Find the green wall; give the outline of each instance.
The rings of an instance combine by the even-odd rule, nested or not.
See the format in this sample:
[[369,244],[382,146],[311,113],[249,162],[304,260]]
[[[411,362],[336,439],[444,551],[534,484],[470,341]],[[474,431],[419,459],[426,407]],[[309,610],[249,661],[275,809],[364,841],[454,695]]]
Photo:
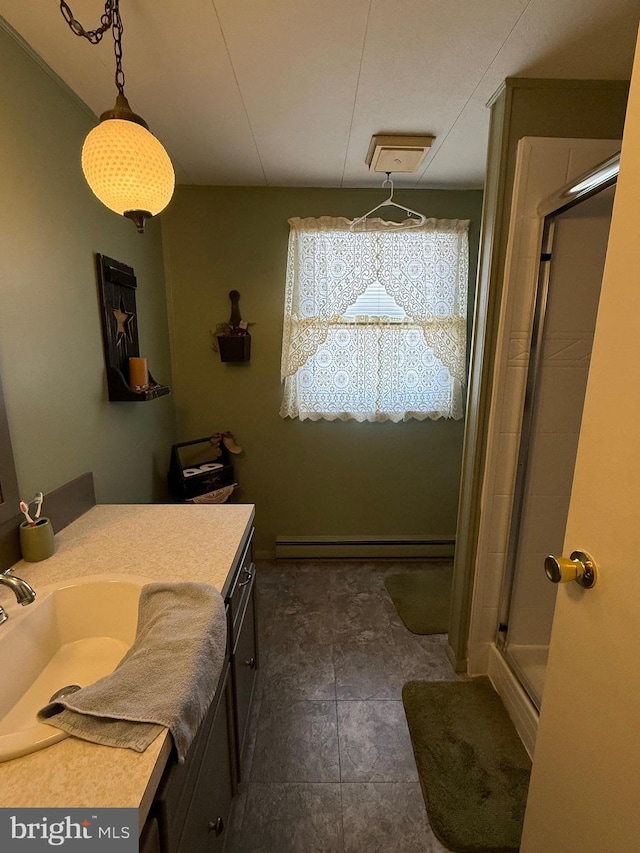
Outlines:
[[[386,197],[382,190],[182,187],[162,219],[172,347],[173,376],[179,440],[198,438],[216,431],[231,430],[245,453],[235,461],[240,486],[236,499],[256,503],[257,550],[264,555],[273,551],[275,536],[404,535],[434,537],[455,535],[463,430],[463,423],[448,420],[398,423],[317,422],[282,419],[278,413],[281,399],[280,362],[286,256],[290,216],[360,215]],[[474,284],[482,197],[481,191],[419,191],[397,191],[396,198],[432,217],[470,219],[470,282]],[[223,364],[210,347],[210,330],[230,317],[229,290],[239,289],[242,318],[253,321],[251,362],[245,365]]]
[[[134,267],[138,277],[138,310],[141,353],[147,356],[156,379],[170,385],[171,376],[160,225],[153,221],[141,237],[130,222],[108,211],[92,195],[80,171],[80,153],[83,140],[95,121],[89,112],[9,34],[0,27],[0,181],[4,202],[0,209],[0,366],[21,496],[29,499],[36,490],[49,491],[87,470],[94,472],[99,502],[144,502],[164,498],[169,449],[174,440],[174,405],[171,397],[145,403],[109,403],[107,398],[94,253],[104,253]],[[80,47],[69,35],[69,50]]]

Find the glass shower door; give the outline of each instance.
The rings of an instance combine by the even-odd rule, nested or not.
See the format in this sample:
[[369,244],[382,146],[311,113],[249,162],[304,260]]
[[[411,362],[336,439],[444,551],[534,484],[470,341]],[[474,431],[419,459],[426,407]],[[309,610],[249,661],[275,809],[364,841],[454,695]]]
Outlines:
[[537,707],[541,704],[557,587],[546,578],[543,567],[546,555],[562,552],[602,277],[615,187],[610,187],[566,211],[546,218],[545,230],[525,402],[525,412],[520,448],[516,494],[512,515],[508,561],[512,580],[507,613],[503,618],[500,645],[507,661]]

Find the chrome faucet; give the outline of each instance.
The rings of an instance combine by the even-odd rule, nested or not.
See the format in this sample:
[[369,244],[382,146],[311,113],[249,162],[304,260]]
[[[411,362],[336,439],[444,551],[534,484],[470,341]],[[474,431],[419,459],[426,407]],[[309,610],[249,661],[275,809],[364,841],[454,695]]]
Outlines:
[[[36,594],[30,585],[24,580],[11,574],[11,568],[0,573],[0,585],[8,586],[14,592],[17,602],[23,606],[30,604],[35,600]],[[7,621],[8,617],[4,610],[0,605],[0,625]]]

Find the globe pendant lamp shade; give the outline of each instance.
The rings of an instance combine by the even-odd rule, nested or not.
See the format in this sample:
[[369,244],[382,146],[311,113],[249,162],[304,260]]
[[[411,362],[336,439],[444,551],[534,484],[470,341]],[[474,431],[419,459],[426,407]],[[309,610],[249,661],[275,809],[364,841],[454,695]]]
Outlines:
[[139,117],[132,113],[133,119],[105,117],[86,137],[82,151],[82,170],[89,186],[98,199],[111,210],[133,220],[139,232],[143,233],[145,220],[163,210],[171,200],[175,185],[175,175],[170,159],[161,143],[140,123]]

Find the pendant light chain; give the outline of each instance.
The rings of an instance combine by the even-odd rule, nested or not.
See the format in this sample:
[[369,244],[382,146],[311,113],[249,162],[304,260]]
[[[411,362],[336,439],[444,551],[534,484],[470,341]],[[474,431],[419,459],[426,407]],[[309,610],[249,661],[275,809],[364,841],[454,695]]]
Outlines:
[[171,161],[164,147],[153,135],[144,119],[133,112],[124,93],[125,77],[122,66],[123,52],[122,43],[123,27],[118,0],[105,0],[99,26],[87,31],[74,16],[66,0],[58,0],[61,13],[72,32],[96,46],[110,29],[113,38],[115,59],[115,82],[118,92],[114,107],[100,114],[98,123],[85,138],[81,154],[82,171],[89,186],[97,198],[109,209],[131,220],[135,225],[139,233],[143,233],[146,220],[162,211],[170,201],[175,187],[175,175]]
[[114,42],[114,50],[116,66],[115,77],[116,86],[120,94],[124,95],[125,76],[122,67],[122,54],[123,56],[122,42],[123,26],[119,10],[119,0],[113,0],[113,15],[112,30]]
[[92,44],[96,45],[100,42],[107,31],[111,29],[114,41],[114,50],[116,66],[115,79],[116,86],[120,94],[124,94],[125,77],[122,67],[122,42],[123,26],[119,10],[119,0],[106,0],[104,11],[101,17],[101,26],[93,30],[85,30],[81,24],[74,16],[69,6],[64,0],[60,0],[60,9],[63,16],[73,33],[88,40]]
[[117,0],[106,0],[105,5],[105,9],[101,17],[101,26],[94,30],[85,30],[80,23],[74,16],[69,6],[64,0],[60,0],[60,9],[71,30],[78,36],[86,38],[93,44],[98,44],[101,40],[104,34],[112,26],[113,8],[117,4]]

